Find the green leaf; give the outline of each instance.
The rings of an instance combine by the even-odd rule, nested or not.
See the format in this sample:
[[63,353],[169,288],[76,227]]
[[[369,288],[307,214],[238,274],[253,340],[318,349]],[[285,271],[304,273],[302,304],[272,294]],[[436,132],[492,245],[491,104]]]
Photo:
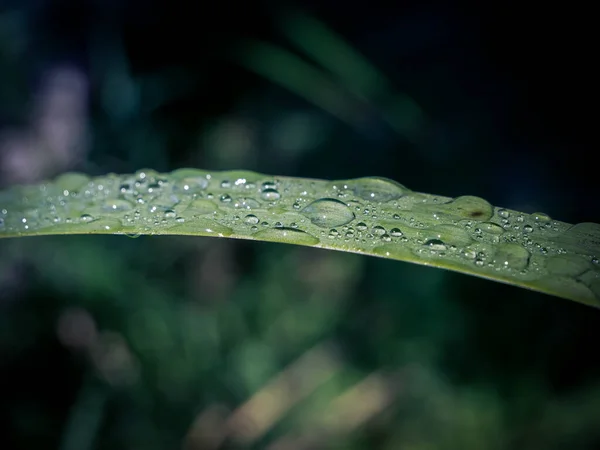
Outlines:
[[136,174],[110,175],[93,178],[77,173],[67,173],[53,181],[31,186],[17,186],[0,193],[0,237],[67,234],[184,235],[225,237],[295,244],[370,255],[444,268],[531,289],[600,308],[600,225],[593,223],[569,224],[554,220],[542,213],[527,214],[495,207],[482,198],[471,196],[451,198],[415,192],[392,180],[374,177],[335,181],[270,176],[246,171],[209,172],[195,169],[182,169],[163,175],[151,170],[140,170]]

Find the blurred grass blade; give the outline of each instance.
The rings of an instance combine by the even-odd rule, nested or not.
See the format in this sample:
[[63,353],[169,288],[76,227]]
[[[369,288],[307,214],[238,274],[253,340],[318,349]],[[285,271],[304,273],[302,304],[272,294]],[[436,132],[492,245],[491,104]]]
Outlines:
[[251,41],[240,47],[237,52],[236,61],[252,71],[280,85],[333,115],[343,121],[355,126],[354,112],[356,108],[355,102],[329,78],[320,70],[307,63],[297,56],[281,48],[270,44],[257,41]]
[[422,124],[424,117],[423,111],[417,103],[407,95],[395,92],[386,77],[358,52],[348,44],[339,36],[319,21],[301,12],[285,14],[279,23],[280,29],[299,49],[337,77],[348,90],[363,100],[378,106],[382,111],[383,118],[398,132],[410,138]]
[[0,193],[0,237],[66,234],[187,235],[225,237],[295,244],[365,254],[448,269],[535,290],[600,308],[600,225],[593,223],[569,224],[554,220],[542,213],[527,214],[495,207],[482,198],[471,196],[452,198],[414,192],[394,181],[375,177],[336,181],[271,176],[247,171],[210,172],[194,169],[181,169],[170,173],[161,174],[150,170],[141,170],[134,174],[110,175],[93,178],[77,173],[67,173],[53,181],[31,186],[17,186]]

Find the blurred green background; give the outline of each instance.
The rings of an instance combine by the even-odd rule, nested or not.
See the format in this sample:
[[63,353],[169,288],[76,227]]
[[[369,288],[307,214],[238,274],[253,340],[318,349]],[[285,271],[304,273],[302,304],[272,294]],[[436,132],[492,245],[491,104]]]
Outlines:
[[[591,308],[532,292],[442,270],[310,248],[222,239],[170,237],[69,236],[3,240],[0,244],[0,448],[5,449],[300,449],[600,449],[600,314]],[[273,174],[332,179],[374,175],[394,178],[414,190],[450,196],[478,194],[494,204],[529,212],[542,211],[566,222],[599,221],[597,167],[589,161],[592,115],[585,110],[593,86],[591,14],[560,10],[504,9],[446,2],[408,2],[392,7],[378,1],[355,5],[338,2],[183,2],[95,0],[0,1],[0,185],[35,182],[72,169],[94,174],[198,167],[209,170],[246,169]]]

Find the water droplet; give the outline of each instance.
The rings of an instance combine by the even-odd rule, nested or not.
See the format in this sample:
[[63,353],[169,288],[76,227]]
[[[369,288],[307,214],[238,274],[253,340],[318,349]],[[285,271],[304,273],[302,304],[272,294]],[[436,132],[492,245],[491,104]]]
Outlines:
[[220,184],[221,188],[227,189],[231,187],[231,182],[228,180],[223,180]]
[[492,235],[502,235],[505,231],[501,226],[495,223],[491,222],[484,222],[480,224],[479,225],[480,229],[484,232],[488,233]]
[[367,230],[367,226],[364,222],[360,222],[356,225],[356,229],[360,232],[363,232]]
[[512,243],[507,243],[505,244],[500,244],[497,248],[494,258],[495,263],[507,268],[515,270],[523,270],[529,265],[530,253],[525,248],[518,244]]
[[401,184],[393,180],[381,177],[369,177],[358,179],[334,182],[334,185],[343,185],[357,196],[363,199],[378,202],[388,202],[399,198],[411,192],[411,191]]
[[552,219],[547,214],[539,212],[536,212],[532,214],[532,215],[536,221],[543,222],[548,222]]
[[105,212],[111,212],[117,213],[127,211],[133,208],[133,204],[126,200],[120,199],[109,199],[104,202],[103,208]]
[[224,203],[230,203],[232,201],[232,197],[228,194],[224,194],[220,196],[220,201]]
[[533,227],[530,225],[524,225],[523,227],[523,231],[527,233],[529,233],[533,232]]
[[381,226],[374,226],[372,229],[372,233],[376,236],[381,236],[385,234],[386,232],[385,228],[384,228]]
[[319,243],[319,239],[303,231],[291,228],[287,228],[271,228],[258,231],[252,235],[253,238],[261,240],[302,245],[315,245]]
[[100,219],[87,222],[80,222],[77,224],[63,224],[57,225],[53,228],[57,230],[61,230],[64,226],[65,231],[73,231],[77,228],[77,231],[87,232],[114,233],[119,232],[122,228],[122,224],[120,220],[114,219]]
[[209,200],[202,199],[198,198],[193,200],[188,206],[186,210],[186,213],[198,215],[205,215],[212,214],[219,209],[216,204]]
[[414,258],[411,255],[410,249],[401,244],[389,243],[374,248],[373,251],[374,254],[394,259],[406,260],[410,260]]
[[431,239],[427,241],[426,241],[424,245],[435,251],[445,251],[448,249],[447,248],[446,244],[442,241],[438,239]]
[[390,235],[393,237],[401,237],[403,234],[401,230],[397,228],[394,228],[390,230]]
[[176,212],[174,210],[168,209],[164,212],[165,219],[166,218],[175,218],[176,216]]
[[355,216],[354,214],[346,204],[338,200],[330,198],[323,198],[313,202],[304,208],[301,213],[310,220],[314,224],[323,228],[330,228],[344,225],[354,220]]
[[234,203],[235,208],[250,209],[255,209],[260,207],[260,203],[253,199],[244,197],[239,199]]
[[281,196],[279,192],[275,189],[268,188],[261,191],[261,197],[263,200],[270,201],[275,201],[279,200]]
[[390,235],[386,233],[382,235],[381,236],[381,240],[385,242],[390,242],[392,239]]
[[94,220],[93,216],[89,214],[83,214],[80,216],[80,220],[83,222],[90,222]]
[[473,240],[466,230],[457,226],[446,224],[440,224],[423,230],[419,230],[418,235],[425,240],[437,239],[449,245],[454,245],[458,247],[463,247],[473,242]]
[[339,234],[338,230],[336,229],[331,229],[329,233],[329,237],[332,238],[334,238],[338,236]]
[[508,219],[510,216],[510,212],[507,210],[502,208],[497,210],[498,214],[501,218]]
[[258,224],[259,220],[260,219],[256,216],[252,214],[247,214],[249,215],[245,216],[244,221],[248,224],[254,225]]
[[[207,178],[203,175],[199,174],[195,176],[186,176],[180,179],[177,179],[174,184],[176,190],[177,190],[189,193],[195,193],[203,190],[207,188],[209,182]],[[172,174],[176,175],[178,171],[177,171]]]
[[461,196],[448,203],[435,206],[439,210],[441,206],[442,208],[441,212],[454,216],[462,218],[474,219],[482,221],[487,221],[493,216],[493,208],[491,204],[482,198],[474,196]]

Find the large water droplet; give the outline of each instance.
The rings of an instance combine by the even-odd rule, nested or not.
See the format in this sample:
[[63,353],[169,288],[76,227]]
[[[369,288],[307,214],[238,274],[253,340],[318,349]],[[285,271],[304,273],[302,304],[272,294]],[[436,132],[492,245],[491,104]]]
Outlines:
[[484,222],[480,224],[479,223],[479,227],[483,232],[490,233],[488,234],[499,236],[497,235],[502,235],[505,231],[501,226],[495,223],[491,222]]
[[515,270],[522,270],[528,267],[530,257],[530,253],[525,248],[518,244],[512,243],[508,243],[504,244],[500,244],[497,248],[494,257],[494,261],[501,266]]
[[446,251],[447,249],[447,245],[442,241],[438,239],[431,239],[427,241],[426,241],[424,245],[430,249],[434,251]]
[[419,230],[418,235],[425,240],[437,239],[442,241],[448,245],[454,245],[458,247],[465,246],[473,242],[473,240],[467,231],[460,227],[447,224],[441,224],[423,230]]
[[189,193],[194,193],[206,189],[209,183],[207,174],[201,171],[194,169],[180,169],[172,173],[172,176],[175,181],[174,186],[175,190],[181,191]]
[[255,225],[259,223],[259,218],[251,213],[244,218],[244,221],[248,224]]
[[189,205],[186,210],[186,213],[190,214],[203,215],[212,214],[219,209],[216,204],[209,200],[201,199],[194,199]]
[[510,216],[510,212],[507,210],[503,208],[501,208],[497,210],[499,216],[504,219],[508,219]]
[[255,209],[260,207],[260,203],[254,199],[245,197],[239,199],[234,203],[234,207],[238,208],[247,209]]
[[355,216],[354,214],[346,204],[338,200],[329,198],[323,198],[313,202],[304,208],[301,213],[310,220],[314,224],[323,228],[329,228],[342,226],[354,220]]
[[279,200],[281,196],[279,192],[275,189],[271,188],[269,188],[262,190],[261,197],[263,200],[270,201],[274,201]]
[[401,244],[390,243],[380,246],[374,248],[373,251],[374,254],[394,259],[413,260],[414,258],[409,248]]
[[175,234],[194,235],[199,234],[223,237],[229,236],[233,233],[232,229],[217,222],[209,219],[201,218],[196,218],[192,220],[166,228],[167,234]]
[[350,180],[338,181],[332,183],[336,186],[344,186],[351,191],[357,196],[365,200],[377,202],[386,202],[397,199],[411,192],[408,188],[393,180],[381,177],[367,177]]
[[122,199],[107,199],[103,205],[103,211],[111,213],[118,213],[128,211],[133,208],[133,204],[126,200]]
[[544,213],[538,212],[536,212],[532,214],[532,215],[536,221],[541,222],[549,222],[551,219],[552,218],[548,215]]
[[441,205],[443,208],[442,212],[457,217],[468,219],[473,219],[483,221],[487,221],[493,216],[493,208],[491,204],[482,198],[473,196],[461,196],[446,204]]
[[259,231],[253,234],[252,237],[262,240],[285,243],[303,245],[315,245],[319,243],[319,239],[303,231],[296,229],[282,227],[284,228],[272,228]]

